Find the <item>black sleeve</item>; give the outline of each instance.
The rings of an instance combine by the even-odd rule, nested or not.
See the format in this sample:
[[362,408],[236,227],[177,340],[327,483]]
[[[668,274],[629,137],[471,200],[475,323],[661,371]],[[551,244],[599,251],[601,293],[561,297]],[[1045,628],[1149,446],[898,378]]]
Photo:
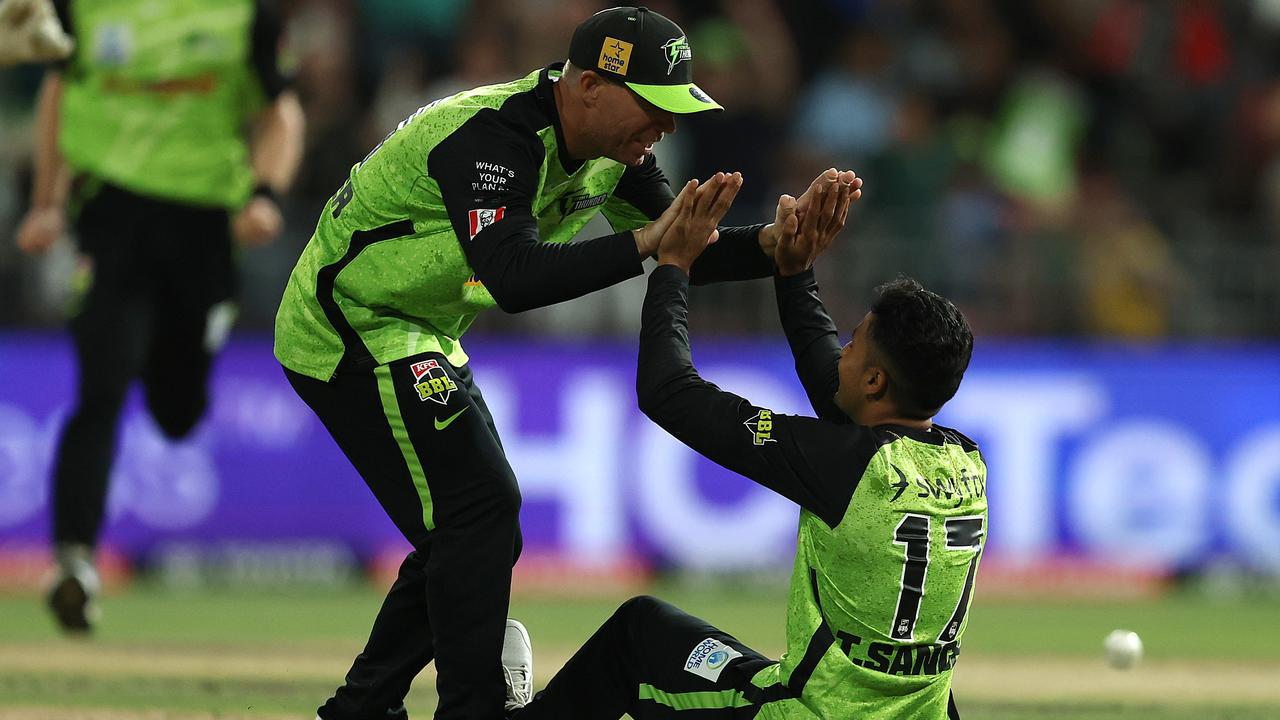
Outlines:
[[251,33],[251,62],[266,97],[270,100],[274,100],[291,85],[291,79],[281,72],[279,62],[279,51],[284,30],[283,19],[275,0],[256,0],[254,20]]
[[764,254],[759,245],[758,235],[764,224],[735,227],[718,227],[720,234],[717,242],[707,248],[691,267],[691,285],[703,285],[718,282],[757,279],[771,276],[776,271],[772,259]]
[[818,417],[837,423],[851,422],[847,415],[837,407],[833,399],[839,384],[838,364],[841,353],[841,345],[836,327],[818,296],[818,288],[813,272],[810,270],[791,277],[775,277],[774,285],[780,320],[793,355],[797,374]]
[[851,424],[840,425],[814,418],[774,413],[700,379],[691,361],[687,325],[687,276],[678,268],[666,264],[652,271],[643,310],[637,378],[637,392],[641,410],[665,430],[700,454],[800,504],[833,527],[841,521],[857,484],[879,445],[870,429]]
[[559,244],[541,242],[531,207],[545,150],[537,135],[520,131],[500,121],[494,110],[483,110],[430,151],[427,170],[440,188],[442,200],[470,267],[504,311],[514,313],[575,298],[641,274],[642,266],[630,231],[585,241]]

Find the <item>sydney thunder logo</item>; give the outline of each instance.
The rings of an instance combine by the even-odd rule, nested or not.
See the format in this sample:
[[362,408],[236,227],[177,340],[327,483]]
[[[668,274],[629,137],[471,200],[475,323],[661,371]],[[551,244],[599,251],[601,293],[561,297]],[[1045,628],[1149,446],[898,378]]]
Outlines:
[[668,67],[668,76],[672,73],[676,65],[683,61],[692,60],[691,48],[685,36],[680,36],[682,37],[670,39],[660,47],[665,51]]

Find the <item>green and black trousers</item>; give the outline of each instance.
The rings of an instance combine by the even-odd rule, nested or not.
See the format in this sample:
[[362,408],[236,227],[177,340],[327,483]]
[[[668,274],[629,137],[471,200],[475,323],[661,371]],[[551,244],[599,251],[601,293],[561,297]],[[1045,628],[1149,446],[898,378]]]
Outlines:
[[439,354],[427,353],[383,365],[341,370],[327,383],[284,369],[297,394],[313,409],[413,549],[404,560],[376,618],[366,646],[356,658],[339,690],[318,710],[323,720],[381,719],[400,708],[414,678],[430,661],[436,664],[439,703],[435,718],[497,720],[503,716],[504,689],[501,655],[513,565],[522,549],[519,525],[520,492],[486,404],[467,366],[453,367]]

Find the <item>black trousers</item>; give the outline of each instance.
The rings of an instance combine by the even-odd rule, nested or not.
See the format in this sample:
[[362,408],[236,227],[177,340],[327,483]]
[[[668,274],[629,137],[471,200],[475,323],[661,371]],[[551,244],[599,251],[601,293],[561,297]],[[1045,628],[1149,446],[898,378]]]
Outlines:
[[[512,720],[616,720],[626,713],[636,720],[674,719],[750,720],[769,702],[800,703],[783,685],[760,688],[750,681],[761,670],[776,663],[717,628],[659,599],[643,595],[625,602],[572,657],[532,701],[512,715]],[[960,715],[951,696],[948,709],[950,720],[959,720]]]
[[314,410],[414,550],[407,557],[377,616],[365,649],[357,656],[342,686],[318,711],[324,720],[381,720],[401,705],[413,678],[433,659],[437,667],[438,719],[497,720],[503,717],[504,685],[500,657],[510,593],[511,569],[522,547],[518,519],[521,497],[488,410],[468,367],[452,368],[441,355],[428,353],[369,370],[341,372],[327,383],[284,370],[299,396]]
[[96,544],[103,519],[121,408],[133,379],[141,378],[148,410],[166,437],[186,437],[202,416],[207,404],[207,382],[213,356],[226,333],[216,332],[230,322],[235,279],[228,211],[196,207],[146,198],[103,184],[84,203],[75,224],[77,240],[85,261],[89,285],[78,301],[69,324],[78,364],[77,402],[59,436],[53,478],[53,538],[56,543]]
[[[512,716],[514,720],[616,720],[626,713],[636,720],[660,718],[715,718],[738,720],[754,718],[761,708],[755,701],[751,678],[772,661],[712,625],[654,597],[640,596],[625,602],[572,657],[533,701]],[[711,656],[727,647],[739,654],[724,661]],[[700,676],[685,668],[696,659],[702,672]],[[717,674],[708,668],[723,663]]]

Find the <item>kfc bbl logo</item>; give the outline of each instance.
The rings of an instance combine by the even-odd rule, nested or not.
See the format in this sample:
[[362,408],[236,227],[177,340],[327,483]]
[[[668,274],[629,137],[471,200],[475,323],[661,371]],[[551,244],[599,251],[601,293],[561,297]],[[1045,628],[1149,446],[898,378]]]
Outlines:
[[418,394],[421,401],[431,400],[442,405],[447,404],[450,394],[458,388],[437,360],[430,359],[412,364],[410,368],[414,375],[416,381],[414,387]]

